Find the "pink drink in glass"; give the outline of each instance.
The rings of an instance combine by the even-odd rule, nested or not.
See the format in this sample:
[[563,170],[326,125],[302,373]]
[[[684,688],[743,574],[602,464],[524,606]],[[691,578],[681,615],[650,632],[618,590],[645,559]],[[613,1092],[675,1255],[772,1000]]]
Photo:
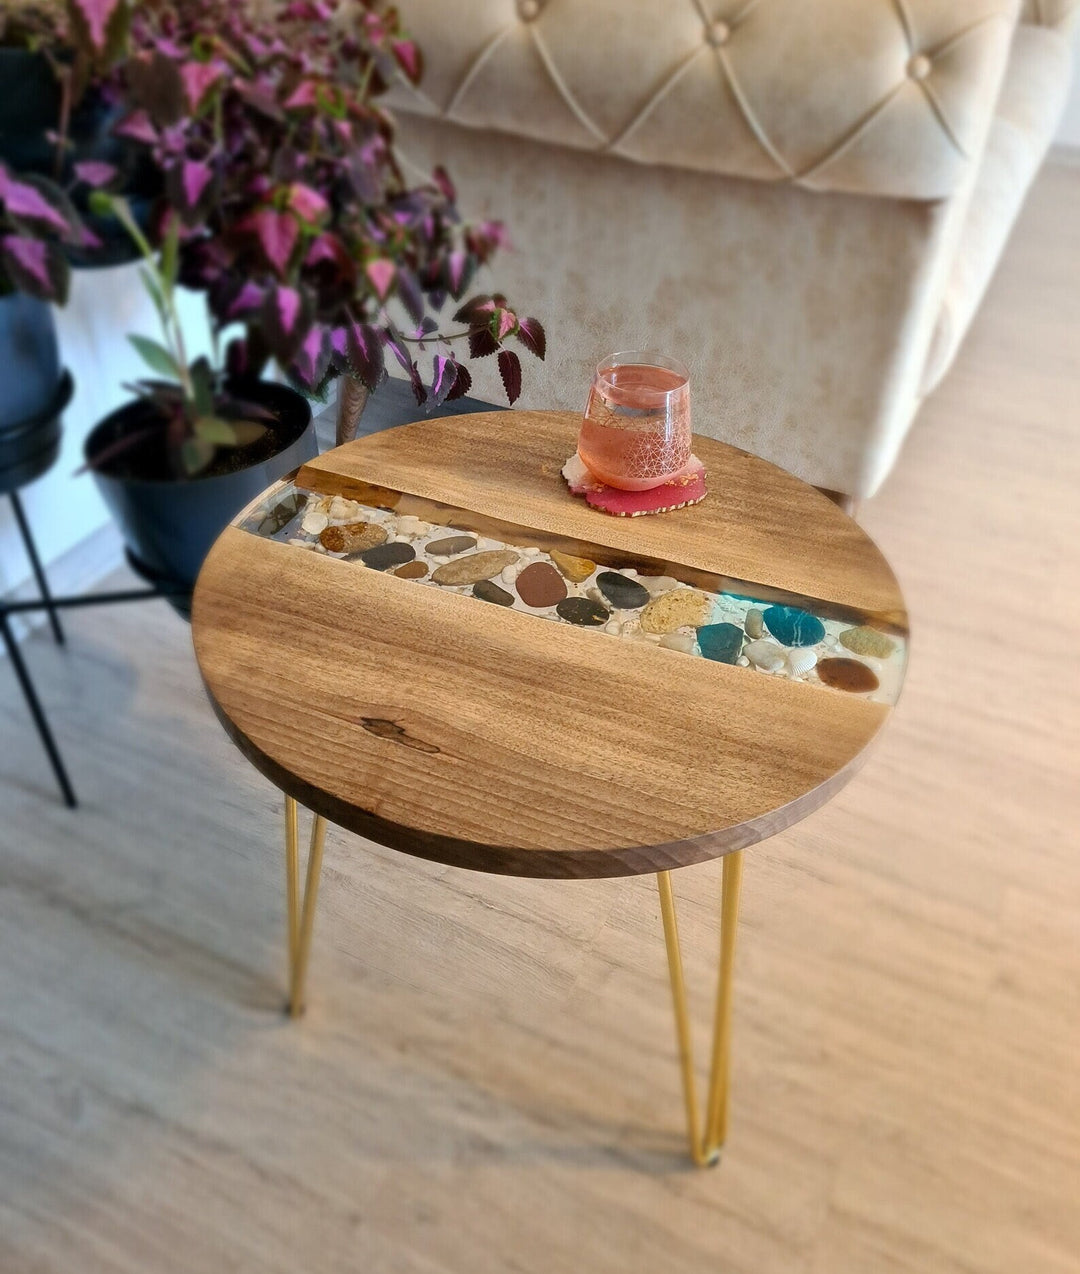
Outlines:
[[606,485],[629,491],[646,491],[670,480],[688,466],[691,449],[691,411],[687,369],[677,361],[652,352],[634,351],[613,355],[597,366],[579,435],[578,456],[594,476]]

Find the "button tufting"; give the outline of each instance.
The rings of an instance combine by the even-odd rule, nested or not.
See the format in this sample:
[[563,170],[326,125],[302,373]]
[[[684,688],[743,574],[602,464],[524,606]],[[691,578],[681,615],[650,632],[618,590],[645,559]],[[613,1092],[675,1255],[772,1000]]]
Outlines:
[[912,57],[909,62],[908,67],[908,74],[912,79],[919,80],[924,80],[930,75],[932,68],[932,64],[930,58],[923,54],[919,54]]
[[706,37],[708,42],[715,47],[723,46],[728,40],[731,33],[730,28],[727,23],[721,20],[717,20],[709,25],[706,29]]
[[518,12],[521,19],[527,22],[533,21],[539,16],[541,9],[541,5],[540,0],[519,0],[518,7]]

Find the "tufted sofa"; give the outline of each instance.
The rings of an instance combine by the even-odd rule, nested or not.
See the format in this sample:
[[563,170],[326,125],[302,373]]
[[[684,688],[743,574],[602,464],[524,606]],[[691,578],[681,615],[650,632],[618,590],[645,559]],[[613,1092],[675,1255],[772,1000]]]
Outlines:
[[[695,428],[772,459],[822,487],[857,498],[871,495],[886,477],[921,401],[943,377],[973,316],[1063,108],[1071,67],[1070,31],[1078,0],[936,0],[399,0],[399,10],[426,52],[427,68],[420,89],[394,89],[402,149],[411,166],[448,165],[469,216],[501,216],[511,229],[514,249],[499,258],[494,283],[549,326],[548,363],[528,368],[523,405],[580,408],[594,361],[613,348],[658,347],[682,357],[693,369]],[[494,367],[483,368],[477,392],[498,396]]]

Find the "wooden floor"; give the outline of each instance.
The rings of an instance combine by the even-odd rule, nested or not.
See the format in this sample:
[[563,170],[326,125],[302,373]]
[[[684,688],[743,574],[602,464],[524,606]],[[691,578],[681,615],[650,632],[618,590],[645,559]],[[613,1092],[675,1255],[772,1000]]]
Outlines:
[[[739,955],[732,1128],[723,1166],[708,1174],[687,1169],[658,904],[652,879],[560,884],[488,878],[423,864],[331,831],[306,1020],[281,1017],[284,927],[278,797],[233,752],[202,699],[185,626],[160,604],[73,615],[71,651],[57,653],[41,634],[27,643],[85,803],[77,817],[59,807],[9,676],[0,675],[0,1263],[2,1274],[247,1272],[541,1274],[709,1270],[724,1274],[1074,1274],[1080,1266],[1080,667],[1078,348],[1080,317],[1080,169],[1044,173],[958,366],[924,412],[892,481],[862,519],[896,564],[911,607],[915,643],[908,688],[887,736],[862,775],[823,812],[748,854]],[[679,873],[687,967],[704,1028],[714,959],[717,865]]]

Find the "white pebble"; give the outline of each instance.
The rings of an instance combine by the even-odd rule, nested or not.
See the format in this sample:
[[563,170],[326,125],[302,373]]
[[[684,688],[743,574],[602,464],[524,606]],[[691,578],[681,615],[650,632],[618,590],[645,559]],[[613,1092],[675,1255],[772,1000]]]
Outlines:
[[745,667],[750,665],[750,660],[744,655],[740,655],[736,662],[740,666]]
[[520,572],[521,568],[516,565],[512,565],[505,568],[500,574],[500,578],[503,583],[509,584],[513,584],[516,580]]
[[611,634],[618,634],[621,630],[620,624],[615,620],[610,620],[604,626],[604,631]]
[[750,642],[744,649],[744,654],[754,666],[764,671],[774,671],[784,666],[785,656],[784,650],[773,642],[762,639]]
[[640,581],[653,597],[677,587],[679,582],[675,578],[666,576],[643,576]]
[[427,529],[425,524],[421,522],[419,518],[411,515],[405,515],[397,519],[397,528],[400,534],[404,536],[417,536]]
[[336,495],[331,501],[327,512],[330,519],[334,521],[348,522],[358,519],[361,509],[360,503]]
[[315,547],[315,542],[310,540],[296,537],[292,537],[287,542],[291,545],[303,548],[310,549]]
[[623,568],[620,573],[629,578],[637,578],[639,572],[634,568]]
[[329,518],[327,513],[315,509],[306,513],[301,524],[301,528],[306,534],[316,536],[326,529],[329,524]]
[[492,551],[501,549],[506,547],[498,541],[488,538],[478,538],[477,545],[477,551]]
[[541,555],[541,551],[538,547],[532,546],[528,546],[519,550],[523,555],[531,557],[538,557]]
[[695,637],[679,632],[672,632],[661,637],[659,644],[662,648],[677,650],[687,654],[693,654],[695,642]]

